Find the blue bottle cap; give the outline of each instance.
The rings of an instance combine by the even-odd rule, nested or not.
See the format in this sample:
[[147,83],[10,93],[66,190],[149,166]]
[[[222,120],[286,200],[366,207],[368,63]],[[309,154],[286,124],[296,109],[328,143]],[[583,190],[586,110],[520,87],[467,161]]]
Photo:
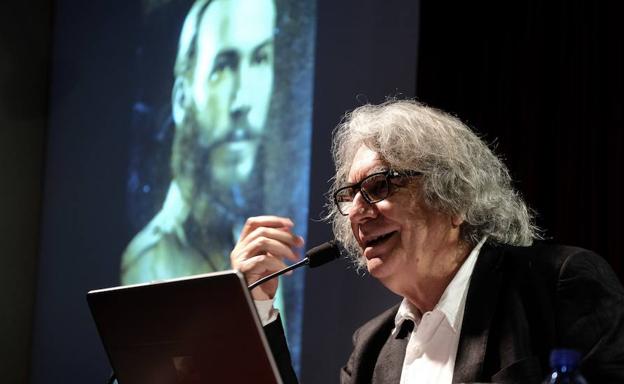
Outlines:
[[581,356],[580,352],[576,350],[570,349],[553,349],[550,355],[550,362],[551,368],[556,368],[565,366],[571,369],[578,367]]

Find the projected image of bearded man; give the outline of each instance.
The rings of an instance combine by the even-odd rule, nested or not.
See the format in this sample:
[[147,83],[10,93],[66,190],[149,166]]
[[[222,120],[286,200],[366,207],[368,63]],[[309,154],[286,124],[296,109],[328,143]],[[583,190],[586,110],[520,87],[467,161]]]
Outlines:
[[122,282],[126,284],[220,270],[229,268],[229,252],[246,217],[260,212],[262,203],[262,157],[265,128],[273,87],[273,34],[275,23],[275,7],[272,0],[207,0],[196,2],[187,15],[182,29],[174,71],[175,79],[172,91],[172,113],[175,126],[171,160],[172,181],[162,209],[152,220],[129,244],[122,258]]

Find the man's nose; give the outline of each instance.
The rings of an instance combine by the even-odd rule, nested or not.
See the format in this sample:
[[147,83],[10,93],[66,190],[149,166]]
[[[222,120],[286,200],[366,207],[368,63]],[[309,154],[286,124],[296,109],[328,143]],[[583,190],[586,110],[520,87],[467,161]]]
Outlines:
[[253,91],[250,83],[251,79],[248,63],[241,63],[236,74],[232,92],[232,101],[230,111],[234,119],[238,119],[245,118],[248,114],[251,108],[251,94]]
[[349,217],[350,221],[355,222],[359,222],[364,221],[371,218],[375,218],[378,213],[377,208],[375,204],[368,203],[363,196],[361,191],[358,191],[353,199],[353,203],[349,212]]

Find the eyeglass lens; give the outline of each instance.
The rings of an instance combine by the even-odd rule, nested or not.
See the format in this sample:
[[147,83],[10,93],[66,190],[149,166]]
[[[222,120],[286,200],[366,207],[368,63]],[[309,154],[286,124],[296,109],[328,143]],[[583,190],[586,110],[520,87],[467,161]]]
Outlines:
[[352,207],[355,196],[359,189],[366,201],[371,204],[385,199],[388,195],[389,190],[388,185],[387,174],[374,174],[362,180],[360,184],[345,188],[341,190],[336,194],[335,199],[339,210],[342,214],[347,215]]

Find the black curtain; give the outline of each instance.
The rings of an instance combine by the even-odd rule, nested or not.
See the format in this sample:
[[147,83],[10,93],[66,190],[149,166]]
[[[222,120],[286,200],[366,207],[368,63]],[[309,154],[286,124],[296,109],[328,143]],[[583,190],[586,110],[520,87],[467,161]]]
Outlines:
[[454,113],[492,143],[510,168],[517,187],[537,214],[537,222],[551,241],[585,247],[596,251],[606,258],[624,282],[623,258],[624,248],[620,241],[621,221],[624,216],[622,185],[623,175],[622,152],[624,148],[622,92],[624,88],[624,24],[616,2],[599,2],[562,0],[545,2],[540,0],[486,4],[478,2],[454,2],[446,0],[422,0],[421,5],[421,26],[417,91],[418,100]]

